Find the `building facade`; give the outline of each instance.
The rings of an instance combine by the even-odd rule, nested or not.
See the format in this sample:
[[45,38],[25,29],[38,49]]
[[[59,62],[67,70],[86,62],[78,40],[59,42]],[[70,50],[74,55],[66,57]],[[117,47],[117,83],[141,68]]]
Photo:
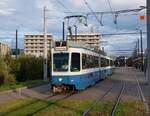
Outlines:
[[[39,57],[41,56],[42,58],[44,55],[44,34],[25,34],[25,40],[24,45],[25,49],[24,51],[26,55],[29,55]],[[50,49],[53,42],[53,38],[51,34],[47,34],[47,46],[48,54],[50,54]]]
[[1,43],[0,41],[0,57],[3,57],[7,55],[8,53],[9,55],[11,50],[8,44],[4,43]]
[[76,35],[72,35],[72,40],[70,36],[67,37],[67,40],[70,41],[75,41],[79,43],[81,42],[85,43],[85,46],[88,47],[93,48],[100,49],[100,43],[101,35],[97,33],[84,33],[80,34],[77,34],[77,37]]

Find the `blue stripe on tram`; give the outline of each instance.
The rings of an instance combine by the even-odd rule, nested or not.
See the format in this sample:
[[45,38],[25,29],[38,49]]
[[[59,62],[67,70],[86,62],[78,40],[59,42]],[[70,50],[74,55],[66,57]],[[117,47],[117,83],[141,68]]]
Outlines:
[[52,77],[51,81],[53,85],[59,86],[64,84],[65,85],[74,85],[77,90],[82,90],[88,87],[88,86],[92,86],[93,85],[97,82],[101,80],[106,78],[107,77],[112,74],[113,70],[112,72],[112,69],[107,69],[99,71],[86,74],[78,75],[71,76],[67,75],[68,76],[52,76]]

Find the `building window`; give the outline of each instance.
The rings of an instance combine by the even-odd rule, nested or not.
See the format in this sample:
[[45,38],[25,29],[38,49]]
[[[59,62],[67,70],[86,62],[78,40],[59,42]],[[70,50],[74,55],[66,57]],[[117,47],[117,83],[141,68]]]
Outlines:
[[51,37],[51,35],[47,35],[47,37]]
[[40,35],[40,37],[44,37],[44,35]]

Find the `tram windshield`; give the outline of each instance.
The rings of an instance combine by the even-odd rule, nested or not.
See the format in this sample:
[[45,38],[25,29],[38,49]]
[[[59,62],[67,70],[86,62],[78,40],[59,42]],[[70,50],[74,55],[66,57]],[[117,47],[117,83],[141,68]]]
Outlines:
[[53,55],[53,61],[54,59],[53,67],[54,71],[68,71],[68,66],[69,68],[68,64],[69,58],[69,53],[57,53]]

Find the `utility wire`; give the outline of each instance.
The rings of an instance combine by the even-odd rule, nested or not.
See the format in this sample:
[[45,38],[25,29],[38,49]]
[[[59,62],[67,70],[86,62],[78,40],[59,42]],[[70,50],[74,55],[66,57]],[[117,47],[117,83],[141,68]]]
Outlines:
[[94,12],[92,8],[90,7],[89,3],[85,0],[83,0],[85,4],[87,7],[95,17],[98,22],[98,24],[99,22],[102,27],[103,25],[97,16]]
[[117,28],[117,20],[118,14],[114,14],[114,12],[111,5],[110,0],[106,0],[106,1],[108,4],[113,18],[115,26],[116,24],[116,30]]
[[[124,33],[102,33],[101,36],[107,36],[120,35],[135,35],[140,33],[137,32],[128,32]],[[143,34],[147,34],[147,32],[143,32]]]
[[65,6],[61,1],[57,0],[54,0],[59,4],[65,9],[70,12],[73,12]]
[[110,8],[111,13],[114,18],[113,10],[111,5],[110,0],[106,0]]

